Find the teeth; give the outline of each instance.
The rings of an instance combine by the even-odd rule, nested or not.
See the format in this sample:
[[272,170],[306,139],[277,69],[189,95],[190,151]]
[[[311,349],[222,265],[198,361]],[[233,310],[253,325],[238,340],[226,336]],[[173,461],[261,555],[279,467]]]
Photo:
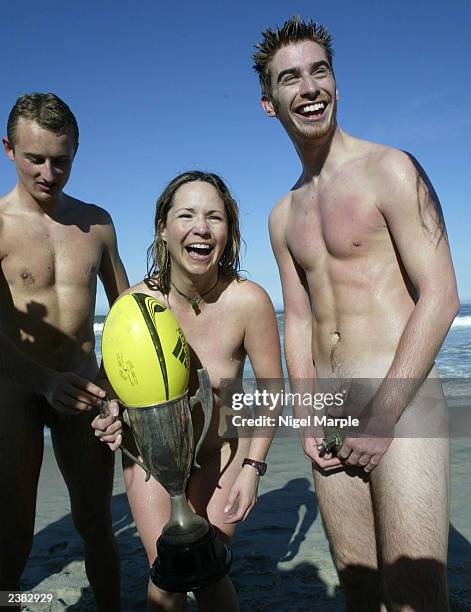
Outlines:
[[312,104],[307,106],[303,106],[301,109],[302,114],[303,113],[307,113],[316,112],[325,108],[326,104],[325,102],[320,102],[318,103]]
[[192,248],[197,248],[201,249],[210,250],[211,248],[212,247],[208,244],[204,243],[193,243],[195,244],[191,244],[187,245],[187,247]]

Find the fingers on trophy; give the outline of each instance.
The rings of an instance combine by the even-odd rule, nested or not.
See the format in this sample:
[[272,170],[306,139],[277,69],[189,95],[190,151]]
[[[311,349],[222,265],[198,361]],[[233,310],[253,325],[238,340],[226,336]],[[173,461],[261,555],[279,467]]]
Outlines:
[[321,456],[331,453],[335,455],[339,452],[341,448],[345,438],[345,432],[341,429],[336,427],[326,426],[324,429],[324,437],[321,443],[317,447],[318,451]]
[[[151,474],[169,492],[171,503],[171,516],[157,542],[157,557],[150,571],[151,579],[158,587],[171,592],[185,592],[208,586],[226,575],[232,563],[232,554],[229,548],[218,539],[216,531],[205,519],[195,514],[189,507],[185,493],[186,484],[192,467],[199,468],[196,458],[211,421],[213,404],[212,388],[206,369],[198,370],[199,389],[193,397],[187,396],[190,360],[186,339],[175,317],[165,306],[146,294],[133,293],[124,295],[115,302],[106,319],[102,335],[102,348],[103,364],[109,380],[124,408],[123,419],[131,428],[142,462],[126,450],[122,450],[147,472],[147,480]],[[201,405],[204,415],[204,428],[195,447],[191,411],[196,404]]]

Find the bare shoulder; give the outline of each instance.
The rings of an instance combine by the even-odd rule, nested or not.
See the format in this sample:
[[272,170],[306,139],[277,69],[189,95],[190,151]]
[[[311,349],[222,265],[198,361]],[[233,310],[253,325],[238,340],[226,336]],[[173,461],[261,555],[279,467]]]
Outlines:
[[293,192],[289,191],[280,198],[275,204],[270,214],[269,218],[269,222],[272,223],[272,221],[277,222],[283,219],[287,214],[289,210],[292,198],[292,193]]
[[6,253],[4,251],[3,246],[5,239],[6,235],[9,233],[6,228],[5,224],[7,224],[7,217],[11,215],[11,211],[14,210],[13,202],[14,200],[14,190],[0,197],[0,259],[3,259]]
[[101,226],[112,226],[112,218],[108,211],[98,205],[91,203],[87,203],[67,195],[66,208],[67,213],[83,221],[88,221]]
[[0,197],[0,221],[5,217],[3,216],[16,209],[15,208],[14,204],[15,202],[15,191],[14,189],[9,192],[1,196]]
[[267,292],[258,284],[247,279],[234,279],[227,287],[227,297],[233,304],[237,304],[238,308],[247,316],[247,311],[248,313],[273,311],[273,306],[270,298]]
[[272,210],[269,216],[269,230],[271,239],[278,242],[284,234],[292,199],[292,192],[290,191],[277,201]]
[[142,293],[150,296],[160,301],[164,301],[165,299],[163,295],[158,291],[152,288],[147,279],[143,279],[143,280],[126,289],[121,295],[136,293]]
[[374,184],[377,189],[386,194],[392,194],[398,189],[411,186],[415,187],[418,178],[426,176],[418,161],[408,152],[389,146],[367,141],[360,141],[362,144],[362,152],[369,183]]
[[369,187],[373,189],[377,208],[389,221],[395,217],[398,227],[404,224],[407,219],[417,222],[432,235],[440,237],[444,234],[444,221],[440,201],[425,171],[415,157],[408,152],[391,147],[368,142],[367,167],[366,177]]

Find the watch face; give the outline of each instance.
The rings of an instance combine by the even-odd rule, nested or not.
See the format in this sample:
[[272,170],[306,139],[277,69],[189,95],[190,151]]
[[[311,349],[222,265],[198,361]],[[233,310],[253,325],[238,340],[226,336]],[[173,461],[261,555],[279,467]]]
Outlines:
[[267,468],[267,464],[263,462],[259,462],[258,467],[258,469],[257,467],[260,476],[263,476],[266,472]]
[[255,468],[259,476],[263,476],[266,472],[267,468],[267,464],[264,462],[262,462],[246,458],[244,460],[242,465],[250,465]]

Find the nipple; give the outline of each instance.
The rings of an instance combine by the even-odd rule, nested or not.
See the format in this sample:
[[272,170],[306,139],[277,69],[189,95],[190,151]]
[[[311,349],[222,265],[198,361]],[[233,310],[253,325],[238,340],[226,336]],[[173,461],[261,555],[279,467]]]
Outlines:
[[25,284],[33,284],[34,282],[34,278],[32,274],[25,269],[20,274],[21,279],[22,279]]

